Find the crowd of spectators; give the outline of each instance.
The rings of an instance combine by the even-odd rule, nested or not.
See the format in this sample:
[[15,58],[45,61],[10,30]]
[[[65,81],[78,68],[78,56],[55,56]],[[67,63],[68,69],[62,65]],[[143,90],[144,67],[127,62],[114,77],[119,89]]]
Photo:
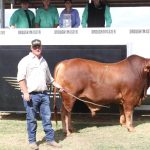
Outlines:
[[30,0],[21,0],[20,4],[20,8],[15,11],[11,16],[9,24],[10,28],[58,28],[56,27],[65,28],[69,28],[67,27],[73,28],[77,28],[81,25],[83,28],[88,27],[110,27],[112,22],[111,14],[110,12],[110,8],[107,2],[107,0],[93,0],[85,6],[82,16],[82,18],[80,18],[78,10],[73,8],[72,5],[73,4],[72,0],[64,0],[64,8],[60,14],[59,16],[58,10],[56,7],[51,5],[51,0],[42,0],[42,4],[44,5],[39,8],[37,8],[35,14],[30,10],[29,9],[30,4]]

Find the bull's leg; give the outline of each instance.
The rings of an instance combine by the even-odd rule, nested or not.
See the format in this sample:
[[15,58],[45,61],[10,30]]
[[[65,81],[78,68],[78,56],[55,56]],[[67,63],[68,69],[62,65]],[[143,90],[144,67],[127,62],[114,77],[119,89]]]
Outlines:
[[70,119],[71,113],[69,112],[67,112],[67,115],[65,117],[66,131],[66,136],[69,136],[70,135],[72,131],[71,122],[71,117]]
[[68,127],[70,132],[73,132],[75,130],[72,125],[71,120],[71,112],[68,112]]
[[119,108],[120,108],[120,122],[121,126],[125,126],[126,124],[126,120],[123,107],[121,104]]
[[62,105],[61,113],[62,127],[64,133],[67,133],[66,128],[65,118],[66,114],[67,113],[65,107],[64,109],[64,105]]
[[67,135],[65,136],[69,136],[73,131],[73,128],[71,122],[71,112],[68,112],[64,107],[63,105],[62,107],[62,111],[61,116],[62,122],[63,132]]
[[69,95],[65,95],[64,93],[63,98],[62,110],[61,117],[62,121],[62,125],[64,133],[66,133],[67,136],[69,136],[73,130],[73,128],[71,122],[71,111],[73,107],[75,100],[71,97]]
[[126,126],[129,132],[131,132],[135,131],[134,127],[133,126],[133,106],[132,108],[131,104],[126,105],[128,104],[124,105],[124,110],[126,121]]

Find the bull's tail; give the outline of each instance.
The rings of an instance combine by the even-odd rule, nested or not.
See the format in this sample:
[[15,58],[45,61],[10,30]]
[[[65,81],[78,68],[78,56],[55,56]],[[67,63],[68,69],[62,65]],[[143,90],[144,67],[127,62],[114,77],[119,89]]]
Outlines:
[[[54,101],[53,105],[54,113],[54,119],[56,123],[56,127],[58,125],[57,120],[58,122],[58,116],[56,102],[56,94],[57,90],[55,86],[54,86],[53,90],[54,94]],[[59,68],[57,64],[54,70],[54,81],[56,81],[57,83],[56,76],[57,78],[58,68]]]
[[54,87],[53,91],[54,93],[54,102],[53,106],[54,112],[54,119],[56,123],[56,127],[58,125],[57,120],[58,120],[57,116],[57,112],[56,99],[56,92],[57,90],[55,86]]

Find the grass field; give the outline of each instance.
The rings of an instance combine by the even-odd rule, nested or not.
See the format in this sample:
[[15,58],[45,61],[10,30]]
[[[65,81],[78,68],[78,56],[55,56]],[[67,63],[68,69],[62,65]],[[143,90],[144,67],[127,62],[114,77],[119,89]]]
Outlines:
[[[73,124],[77,131],[70,136],[66,138],[63,134],[61,128],[61,124],[60,120],[57,129],[54,121],[52,121],[53,127],[55,130],[56,140],[63,146],[62,150],[132,150],[148,150],[150,146],[150,117],[148,114],[144,115],[140,114],[134,115],[134,125],[137,132],[129,133],[126,128],[119,126],[119,115],[98,115],[93,118],[88,114],[78,114],[73,116]],[[28,145],[26,128],[26,124],[25,115],[16,115],[8,114],[10,115],[5,115],[1,118],[0,123],[0,150],[27,150],[29,149]],[[47,150],[52,148],[47,146],[44,140],[44,134],[43,129],[41,124],[41,120],[38,120],[37,142],[38,142],[40,150]]]

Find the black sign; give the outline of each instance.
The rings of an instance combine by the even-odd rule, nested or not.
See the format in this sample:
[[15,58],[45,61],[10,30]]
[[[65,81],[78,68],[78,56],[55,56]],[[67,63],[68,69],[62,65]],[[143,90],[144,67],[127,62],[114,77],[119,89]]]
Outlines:
[[[25,111],[22,100],[21,95],[18,84],[16,79],[17,73],[17,66],[19,61],[30,52],[30,46],[28,45],[24,45],[20,46],[16,45],[2,46],[1,44],[0,49],[0,111],[9,112],[16,112]],[[104,62],[116,62],[126,58],[127,54],[126,45],[44,45],[43,48],[43,54],[49,65],[51,72],[53,76],[54,67],[59,61],[72,58],[83,58]],[[77,102],[75,105],[73,112],[87,112],[86,108],[82,102]],[[53,102],[52,98],[53,96],[50,92],[51,100],[51,109],[53,109]],[[58,107],[60,108],[61,106],[61,100],[60,98],[57,102]]]

